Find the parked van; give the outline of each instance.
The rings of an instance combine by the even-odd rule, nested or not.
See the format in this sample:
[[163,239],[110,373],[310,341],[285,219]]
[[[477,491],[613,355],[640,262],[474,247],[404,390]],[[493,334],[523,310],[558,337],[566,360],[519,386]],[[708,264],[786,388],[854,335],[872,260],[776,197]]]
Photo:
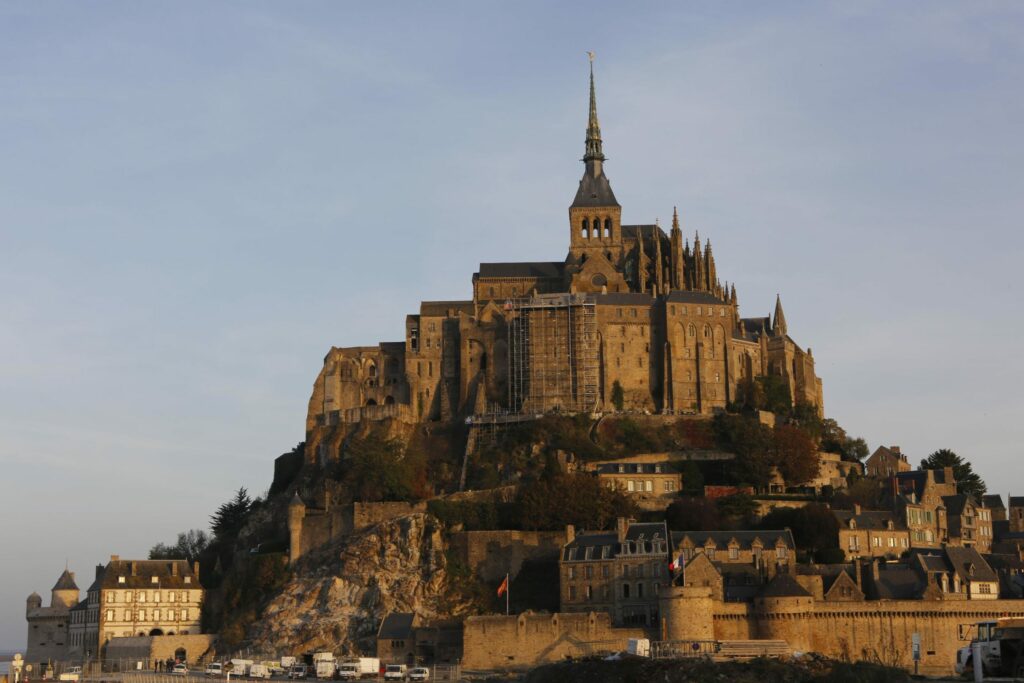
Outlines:
[[388,664],[385,669],[384,678],[386,680],[406,680],[407,676],[407,669],[406,665],[400,664]]

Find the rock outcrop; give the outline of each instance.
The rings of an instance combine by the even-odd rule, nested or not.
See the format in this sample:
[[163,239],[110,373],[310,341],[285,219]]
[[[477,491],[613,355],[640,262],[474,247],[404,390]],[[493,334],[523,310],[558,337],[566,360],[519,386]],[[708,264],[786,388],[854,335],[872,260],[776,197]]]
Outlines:
[[331,650],[339,655],[373,652],[376,632],[383,617],[390,612],[413,612],[426,619],[441,615],[457,614],[469,607],[453,599],[447,570],[446,547],[439,522],[432,516],[420,513],[405,516],[373,526],[324,546],[302,558],[291,581],[264,609],[261,620],[250,629],[249,640],[254,649],[297,653],[320,649]]

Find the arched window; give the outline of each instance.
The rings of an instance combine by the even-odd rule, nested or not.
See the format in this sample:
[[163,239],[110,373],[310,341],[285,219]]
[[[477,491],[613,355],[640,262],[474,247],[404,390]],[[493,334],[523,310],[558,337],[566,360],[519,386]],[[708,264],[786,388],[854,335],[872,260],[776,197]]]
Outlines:
[[377,375],[377,369],[375,364],[371,363],[368,367],[368,371],[369,377],[376,377]]
[[710,325],[705,325],[703,329],[703,336],[706,338],[710,338],[712,334]]
[[384,400],[384,404],[387,405],[393,405],[395,402],[394,396],[388,395]]
[[604,235],[607,239],[611,237],[612,229],[612,222],[610,218],[606,218],[604,224]]
[[696,332],[695,326],[692,323],[688,325],[688,336],[693,337],[695,336]]
[[590,239],[590,233],[589,220],[585,218],[582,221],[581,234],[582,239]]

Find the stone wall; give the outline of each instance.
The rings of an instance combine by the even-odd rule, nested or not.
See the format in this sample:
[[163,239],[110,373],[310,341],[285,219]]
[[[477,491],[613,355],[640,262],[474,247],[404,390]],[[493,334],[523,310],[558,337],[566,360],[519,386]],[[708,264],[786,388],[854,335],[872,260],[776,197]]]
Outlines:
[[468,531],[453,533],[451,544],[461,562],[476,573],[483,581],[494,582],[500,580],[508,572],[513,580],[526,560],[549,560],[556,563],[562,548],[568,541],[565,531]]
[[612,628],[610,616],[606,613],[592,613],[523,614],[516,616],[469,616],[464,623],[463,645],[464,649],[463,670],[492,670],[525,668],[569,658],[625,650],[629,639],[651,637],[650,633],[642,629]]
[[106,661],[119,661],[128,669],[127,662],[143,662],[143,668],[151,668],[155,661],[164,661],[174,658],[179,649],[185,649],[187,663],[192,664],[208,659],[214,655],[213,646],[216,636],[211,634],[194,634],[186,635],[135,637],[114,637],[106,644]]
[[426,512],[426,502],[417,503],[395,502],[355,502],[352,508],[352,529],[357,531],[379,523],[388,521],[411,514]]
[[334,540],[341,536],[355,532],[377,524],[393,520],[407,515],[426,512],[426,503],[386,502],[357,502],[350,505],[325,510],[313,508],[305,508],[302,516],[295,519],[294,526],[290,521],[290,543],[294,536],[295,530],[299,532],[301,540],[300,551],[297,555],[290,552],[292,560]]

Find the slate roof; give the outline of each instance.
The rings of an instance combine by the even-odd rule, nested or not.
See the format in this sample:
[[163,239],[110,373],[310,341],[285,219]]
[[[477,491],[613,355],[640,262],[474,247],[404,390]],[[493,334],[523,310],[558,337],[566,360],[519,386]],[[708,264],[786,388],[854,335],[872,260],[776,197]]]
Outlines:
[[878,599],[887,600],[903,600],[918,599],[923,591],[924,586],[918,573],[904,563],[894,564],[883,563],[880,567],[879,579],[873,582],[875,591]]
[[506,262],[504,263],[481,263],[478,272],[479,277],[484,278],[563,278],[565,266],[564,262]]
[[794,577],[784,573],[778,573],[765,587],[760,594],[761,597],[810,597],[810,593],[799,584]]
[[951,496],[943,496],[942,500],[947,511],[947,515],[957,516],[962,514],[968,503],[974,503],[973,497],[965,494],[959,494]]
[[601,293],[593,295],[595,300],[598,305],[650,305],[654,303],[654,298],[648,293],[617,292],[619,293]]
[[453,309],[457,312],[462,312],[470,314],[474,313],[474,306],[473,301],[456,300],[454,301],[423,301],[420,305],[420,316],[425,316],[442,317],[447,316],[449,310]]
[[65,569],[54,586],[52,590],[73,590],[78,591],[79,589],[76,584],[72,573]]
[[386,640],[397,639],[408,639],[412,637],[415,614],[411,613],[397,613],[391,612],[384,618],[378,631],[377,638]]
[[858,529],[887,530],[890,520],[893,524],[893,530],[907,530],[901,519],[892,512],[871,510],[863,510],[858,514],[851,510],[833,510],[833,514],[844,527],[848,527],[850,519],[854,520]]
[[594,177],[588,171],[581,177],[577,193],[570,207],[594,207],[619,206],[606,175],[602,172]]
[[658,233],[663,238],[667,239],[667,235],[661,230],[660,226],[653,224],[645,224],[641,225],[622,225],[622,234],[624,238],[629,238],[636,239],[638,234],[642,234],[646,241],[650,239]]
[[1024,497],[1018,496],[1009,496],[1009,507],[1024,507]]
[[[945,553],[954,571],[964,580],[996,582],[998,578],[996,573],[975,548],[969,547],[946,546]],[[974,569],[973,575],[970,571],[972,565]]]
[[995,509],[1005,509],[1001,495],[997,494],[990,494],[982,496],[982,503],[986,508]]
[[83,599],[69,610],[73,612],[83,611],[88,608],[88,599]]
[[656,463],[603,463],[597,466],[597,472],[600,474],[670,474],[674,472],[668,461]]
[[619,548],[618,538],[616,532],[603,532],[601,533],[587,533],[579,534],[568,544],[563,549],[563,561],[576,561],[610,559],[617,556]]
[[[113,560],[107,565],[102,577],[97,579],[102,589],[121,588],[149,588],[155,585],[165,589],[172,589],[189,587],[200,588],[199,584],[192,570],[192,566],[185,560]],[[173,572],[173,566],[177,564],[177,576]],[[153,584],[152,577],[157,577],[157,583]],[[126,579],[123,583],[118,580],[122,576]],[[185,577],[190,579],[190,583],[185,583]],[[134,576],[132,569],[133,563],[135,567]]]
[[775,547],[777,540],[781,538],[784,544],[790,549],[795,549],[795,544],[791,531],[787,529],[782,530],[740,531],[671,531],[672,547],[678,547],[687,536],[695,546],[703,547],[708,538],[713,539],[717,548],[727,548],[730,542],[735,538],[741,550],[750,550],[755,539],[759,539],[765,548]]
[[668,303],[684,303],[725,305],[721,299],[706,291],[674,290],[667,297]]

